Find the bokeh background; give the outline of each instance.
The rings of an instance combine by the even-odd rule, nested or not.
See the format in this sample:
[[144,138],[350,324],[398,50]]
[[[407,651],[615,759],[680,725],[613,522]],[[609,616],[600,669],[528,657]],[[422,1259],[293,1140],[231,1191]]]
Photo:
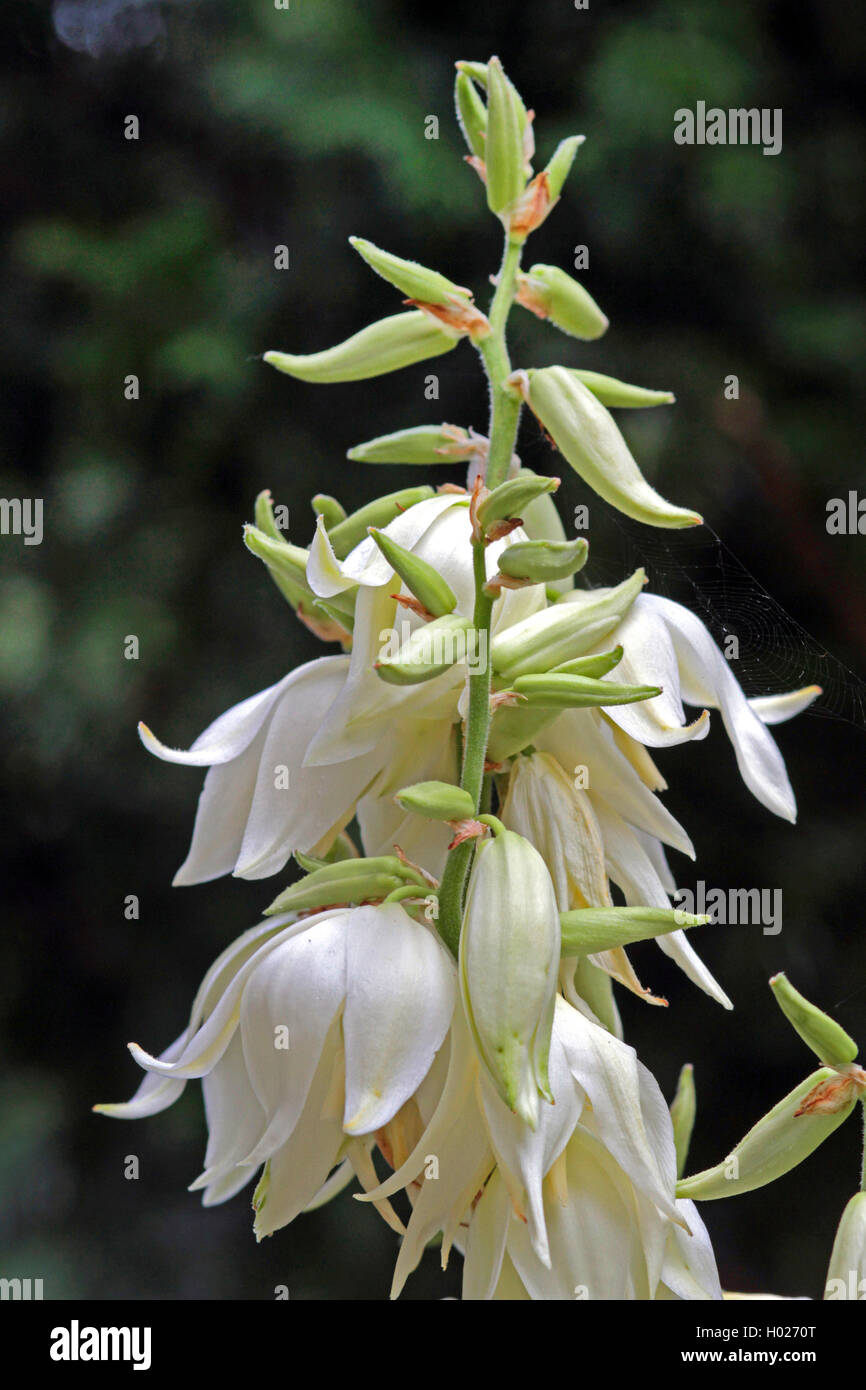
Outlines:
[[[531,259],[571,266],[575,245],[591,248],[585,282],[613,322],[605,341],[583,346],[514,311],[514,362],[582,364],[677,393],[676,409],[634,414],[622,424],[646,471],[666,495],[701,510],[714,529],[686,537],[627,528],[569,476],[559,494],[566,511],[590,501],[593,584],[619,578],[636,558],[646,561],[653,584],[741,639],[739,674],[751,694],[820,680],[827,692],[819,710],[777,730],[801,807],[797,829],[773,820],[743,788],[718,718],[708,741],[660,755],[670,806],[694,835],[699,864],[681,863],[683,885],[782,888],[785,926],[777,937],[748,926],[704,932],[699,947],[738,1005],[731,1016],[696,991],[650,946],[634,952],[641,976],[671,1001],[666,1012],[621,1000],[628,1037],[671,1095],[681,1062],[695,1063],[700,1108],[690,1167],[712,1163],[810,1067],[809,1056],[775,1007],[765,981],[778,969],[866,1041],[866,951],[863,928],[865,594],[862,536],[827,535],[827,499],[866,489],[862,443],[864,128],[855,104],[866,74],[866,29],[841,2],[609,0],[578,12],[568,0],[477,0],[445,18],[442,7],[377,0],[293,0],[285,11],[266,0],[7,0],[0,11],[0,186],[3,391],[0,494],[45,499],[43,544],[0,543],[0,687],[3,699],[3,931],[0,940],[0,1275],[44,1278],[47,1298],[265,1299],[282,1283],[296,1299],[385,1299],[396,1238],[347,1195],[257,1248],[246,1195],[207,1213],[184,1188],[199,1171],[205,1133],[197,1086],[167,1113],[133,1127],[90,1115],[94,1101],[126,1098],[140,1078],[123,1045],[132,1037],[159,1051],[179,1030],[204,967],[269,902],[274,888],[234,880],[174,891],[169,883],[186,850],[201,776],[150,760],[135,737],[139,717],[183,747],[219,712],[319,652],[240,541],[256,492],[266,486],[291,509],[291,539],[309,541],[312,492],[333,491],[350,507],[418,476],[346,464],[346,447],[391,428],[443,419],[485,427],[486,392],[468,347],[436,361],[441,401],[424,401],[424,364],[366,386],[307,387],[269,371],[260,352],[322,348],[396,307],[393,295],[347,247],[351,232],[438,267],[483,297],[500,245],[452,118],[453,60],[499,54],[537,116],[541,161],[564,134],[587,134],[561,205],[532,242]],[[820,1296],[836,1218],[858,1181],[859,1141],[853,1119],[815,1157],[769,1190],[704,1208],[727,1288]],[[697,103],[783,109],[783,152],[771,158],[752,147],[680,147],[673,142],[674,110]],[[459,1257],[443,1280],[431,1251],[405,1296],[436,1299],[459,1289]],[[527,465],[556,472],[555,458],[530,421],[519,441]],[[274,269],[275,245],[290,247],[290,270]],[[124,399],[126,375],[140,377],[140,400]],[[139,660],[123,659],[127,635],[139,636]],[[724,399],[727,375],[739,376],[739,401]],[[140,898],[140,920],[123,916],[128,894]],[[139,1180],[123,1177],[128,1154],[140,1158]],[[139,140],[124,139],[126,116],[138,116]],[[427,116],[439,117],[439,139],[424,138]]]

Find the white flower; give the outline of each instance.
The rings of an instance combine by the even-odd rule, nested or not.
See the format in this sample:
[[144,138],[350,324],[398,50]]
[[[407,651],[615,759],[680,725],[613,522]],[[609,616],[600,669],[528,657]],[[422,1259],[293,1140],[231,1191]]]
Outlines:
[[[277,873],[295,850],[322,853],[358,811],[367,853],[391,852],[395,839],[410,856],[421,852],[421,826],[394,807],[391,796],[401,785],[432,778],[457,779],[454,724],[460,716],[468,670],[465,661],[426,684],[400,688],[383,683],[372,668],[388,632],[405,623],[411,633],[421,620],[397,604],[392,594],[400,591],[392,570],[370,537],[339,563],[331,557],[340,585],[359,584],[352,656],[327,657],[306,664],[274,685],[228,710],[197,738],[188,752],[168,748],[143,725],[139,727],[145,747],[165,761],[210,768],[200,799],[189,854],[173,880],[177,886],[198,883],[229,873],[256,880]],[[458,596],[459,612],[472,612],[472,563],[467,498],[450,494],[415,505],[385,528],[386,533],[440,569]],[[495,624],[507,627],[545,604],[542,586],[507,592],[494,606]],[[442,831],[427,833],[427,867],[440,872],[448,839]],[[336,592],[321,576],[320,555],[315,543],[310,558],[311,583],[322,596]],[[488,549],[488,570],[492,574],[504,542]]]
[[[464,1298],[521,1297],[574,1299],[576,1285],[585,1285],[588,1298],[655,1298],[668,1289],[678,1297],[719,1297],[708,1237],[690,1204],[675,1201],[675,1153],[669,1111],[654,1080],[629,1047],[558,997],[550,1051],[550,1085],[556,1104],[541,1103],[538,1126],[534,1132],[503,1104],[479,1063],[459,1009],[453,1019],[448,1075],[436,1110],[410,1156],[385,1182],[359,1200],[387,1199],[406,1186],[414,1205],[397,1261],[392,1296],[397,1297],[429,1239],[441,1229],[443,1264],[454,1242],[465,1248]],[[430,1156],[436,1157],[435,1175],[430,1172]]]
[[[706,735],[709,728],[708,710],[718,709],[734,749],[741,777],[758,800],[772,812],[792,822],[796,819],[796,804],[781,755],[765,725],[786,719],[803,710],[821,691],[814,686],[784,695],[748,701],[735,677],[730,665],[699,618],[687,608],[657,595],[642,594],[610,640],[624,646],[624,657],[611,679],[628,683],[639,672],[641,681],[662,686],[663,694],[653,699],[607,710],[608,716],[619,728],[647,747],[661,747]],[[690,725],[686,723],[682,702],[703,708],[704,713]]]
[[148,1075],[129,1104],[96,1107],[117,1118],[139,1118],[172,1105],[188,1079],[202,1078],[210,1137],[203,1172],[192,1187],[203,1190],[206,1205],[225,1200],[246,1184],[262,1163],[269,1165],[256,1197],[258,1236],[269,1234],[314,1202],[337,1162],[346,1157],[368,1186],[376,1182],[368,1152],[373,1138],[421,1088],[448,1033],[457,990],[454,963],[435,935],[395,903],[323,912],[304,919],[277,918],[241,936],[211,967],[197,995],[187,1030],[159,1059],[132,1043],[129,1049]]

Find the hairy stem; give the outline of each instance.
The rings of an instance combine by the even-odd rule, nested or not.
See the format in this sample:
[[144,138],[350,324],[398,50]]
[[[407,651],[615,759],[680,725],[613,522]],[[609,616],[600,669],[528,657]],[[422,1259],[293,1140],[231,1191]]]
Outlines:
[[[477,344],[490,385],[491,404],[486,485],[492,488],[505,479],[513,453],[521,405],[519,399],[503,389],[503,383],[511,370],[505,337],[507,318],[514,299],[516,274],[521,254],[521,245],[507,241],[490,311],[491,334]],[[473,565],[475,584],[474,626],[476,638],[475,655],[477,666],[469,675],[469,701],[460,785],[472,795],[477,813],[480,809],[485,779],[484,766],[490,722],[490,674],[489,657],[492,598],[483,592],[486,579],[485,550],[483,543],[473,543]],[[467,840],[450,852],[440,889],[438,931],[455,957],[458,951],[465,883],[473,852],[473,843]]]

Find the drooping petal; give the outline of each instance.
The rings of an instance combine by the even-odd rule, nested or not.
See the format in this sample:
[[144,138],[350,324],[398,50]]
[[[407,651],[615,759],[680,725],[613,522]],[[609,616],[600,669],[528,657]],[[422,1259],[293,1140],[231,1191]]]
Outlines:
[[298,1122],[336,1016],[343,1006],[346,993],[346,937],[351,925],[351,913],[345,912],[317,919],[312,926],[277,946],[250,976],[244,989],[240,1010],[240,1027],[248,1075],[267,1118],[266,1127],[245,1161],[254,1165],[272,1156],[288,1139]]
[[721,1300],[722,1295],[716,1263],[708,1233],[695,1204],[687,1199],[680,1199],[677,1203],[688,1226],[691,1235],[679,1226],[672,1226],[669,1231],[661,1277],[662,1288],[656,1292],[656,1298],[673,1298],[681,1300]]
[[339,1039],[339,1020],[335,1019],[324,1042],[298,1122],[287,1140],[269,1159],[266,1175],[256,1195],[255,1235],[259,1241],[289,1223],[313,1202],[337,1161],[343,1138],[338,1119],[323,1114]]
[[821,686],[811,685],[801,689],[782,694],[751,698],[748,703],[764,724],[771,725],[787,721],[807,709],[822,693]]
[[733,745],[740,773],[745,783],[760,802],[776,814],[791,822],[796,820],[796,804],[781,754],[758,714],[754,711],[735,678],[727,661],[698,617],[687,609],[669,600],[653,595],[645,595],[643,601],[663,618],[671,634],[679,665],[682,696],[688,703],[719,708],[728,735]]
[[645,684],[661,687],[662,695],[626,706],[612,706],[607,709],[608,716],[615,724],[647,747],[664,747],[706,737],[709,730],[709,718],[703,716],[693,723],[687,724],[680,696],[680,683],[677,659],[671,636],[662,617],[645,604],[643,595],[639,595],[631,609],[609,640],[609,645],[623,646],[623,658],[608,680],[626,684]]
[[634,1184],[649,1196],[660,1210],[676,1222],[680,1220],[674,1197],[676,1169],[672,1130],[669,1112],[652,1076],[638,1061],[633,1049],[603,1029],[592,1024],[564,1001],[559,1001],[558,1028],[572,1074],[592,1102],[594,1122],[602,1142]]
[[456,971],[446,949],[432,932],[412,919],[398,903],[358,908],[352,916],[346,944],[347,997],[343,1023],[346,1054],[346,1095],[343,1129],[352,1134],[371,1133],[386,1124],[421,1083],[445,1037],[451,1021],[456,994]]
[[534,740],[537,746],[552,753],[567,772],[575,776],[584,768],[594,805],[597,797],[602,797],[626,820],[693,858],[696,852],[685,830],[667,810],[659,799],[647,788],[630,763],[616,745],[611,729],[591,710],[568,710]]
[[[185,1080],[177,1080],[152,1072],[147,1072],[134,1095],[128,1102],[98,1104],[92,1108],[95,1112],[121,1119],[140,1119],[159,1113],[168,1108],[179,1098],[186,1084]],[[161,1055],[159,1060],[163,1062],[175,1062],[183,1051],[189,1032],[188,1027]]]
[[511,1208],[507,1190],[498,1171],[494,1170],[471,1216],[464,1263],[462,1289],[462,1301],[486,1301],[492,1299],[500,1278],[505,1252]]
[[[208,1130],[208,1139],[203,1172],[190,1186],[191,1191],[205,1189],[203,1205],[214,1205],[214,1191],[220,1191],[219,1201],[224,1201],[252,1179],[255,1170],[249,1167],[237,1168],[263,1130],[265,1115],[249,1082],[240,1037],[236,1032],[229,1046],[217,1065],[203,1078],[202,1087]],[[233,1172],[235,1186],[222,1181]]]

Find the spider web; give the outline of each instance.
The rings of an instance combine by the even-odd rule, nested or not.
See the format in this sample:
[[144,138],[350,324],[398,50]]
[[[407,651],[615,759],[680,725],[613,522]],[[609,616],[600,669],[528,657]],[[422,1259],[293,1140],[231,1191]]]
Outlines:
[[[723,651],[726,637],[738,638],[738,658],[731,664],[747,696],[781,693],[813,684],[821,686],[823,694],[808,711],[811,715],[839,720],[866,730],[866,681],[851,670],[789,614],[708,525],[687,530],[667,531],[642,527],[611,511],[609,515],[621,540],[622,560],[629,572],[642,565],[647,572],[651,591],[689,607],[701,618]],[[621,567],[594,566],[594,582],[616,582],[623,577]],[[611,568],[610,580],[599,572]]]

